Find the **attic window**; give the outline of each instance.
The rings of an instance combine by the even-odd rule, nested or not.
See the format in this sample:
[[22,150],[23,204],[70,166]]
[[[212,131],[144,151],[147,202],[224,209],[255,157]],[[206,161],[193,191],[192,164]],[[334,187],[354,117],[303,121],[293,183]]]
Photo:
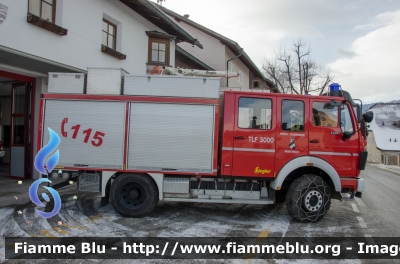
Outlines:
[[258,80],[253,80],[253,83],[252,88],[260,88],[260,81]]
[[148,64],[169,65],[170,63],[170,42],[176,37],[170,35],[154,31],[149,31],[145,33],[149,36],[148,49]]

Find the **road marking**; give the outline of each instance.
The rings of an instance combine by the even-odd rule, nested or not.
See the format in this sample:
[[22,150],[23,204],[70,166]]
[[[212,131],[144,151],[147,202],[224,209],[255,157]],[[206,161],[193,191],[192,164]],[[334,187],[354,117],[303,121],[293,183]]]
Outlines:
[[257,241],[261,241],[265,239],[267,236],[268,238],[269,232],[269,230],[265,230],[261,232],[258,237]]
[[367,225],[362,217],[358,216],[357,217],[357,218],[362,229],[363,228],[367,228]]
[[95,215],[89,216],[89,217],[90,221],[89,219],[90,222],[95,223],[96,220],[100,220],[102,218],[102,214],[97,214],[99,215]]
[[359,210],[356,204],[355,203],[351,203],[352,207],[354,212],[359,213]]
[[63,229],[57,227],[53,227],[53,229],[57,232],[65,235],[70,234],[68,232]]
[[368,243],[368,244],[373,245],[375,244],[375,242],[373,238],[372,239],[372,235],[368,234],[365,234],[366,239]]
[[358,198],[355,198],[356,202],[360,205],[362,206],[366,206],[364,202],[363,203],[362,199]]
[[[263,230],[259,235],[257,239],[255,244],[257,245],[261,244],[263,240],[265,240],[266,236],[267,238],[269,234],[269,230]],[[243,259],[249,262],[250,261],[251,263],[251,257],[252,259],[255,255],[255,253],[247,253],[245,257]]]

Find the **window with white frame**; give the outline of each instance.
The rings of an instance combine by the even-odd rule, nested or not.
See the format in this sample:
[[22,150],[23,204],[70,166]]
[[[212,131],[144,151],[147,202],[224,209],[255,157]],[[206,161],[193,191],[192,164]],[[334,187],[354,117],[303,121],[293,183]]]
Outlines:
[[228,71],[233,72],[237,72],[237,70],[236,65],[235,65],[231,62],[229,62],[229,64]]
[[228,71],[233,72],[239,73],[239,75],[237,79],[236,80],[241,84],[243,84],[243,77],[242,73],[243,73],[236,65],[231,62],[229,62],[228,69]]
[[241,84],[243,84],[243,74],[242,76],[243,72],[242,71],[238,69],[239,76],[238,77],[238,82]]
[[117,30],[117,26],[109,21],[105,19],[103,19],[102,34],[102,44],[107,47],[112,48],[110,49],[116,50],[116,46]]
[[28,0],[28,12],[39,17],[52,23],[55,23],[56,7],[56,0]]

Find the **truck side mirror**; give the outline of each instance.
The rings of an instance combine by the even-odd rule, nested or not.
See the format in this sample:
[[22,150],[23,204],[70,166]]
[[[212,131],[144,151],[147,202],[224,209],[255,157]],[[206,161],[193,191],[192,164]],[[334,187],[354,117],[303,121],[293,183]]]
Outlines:
[[375,114],[371,111],[368,111],[363,114],[363,119],[366,120],[364,121],[368,123],[372,122],[374,115]]
[[350,138],[353,134],[352,132],[346,131],[344,132],[343,133],[342,140],[344,141]]

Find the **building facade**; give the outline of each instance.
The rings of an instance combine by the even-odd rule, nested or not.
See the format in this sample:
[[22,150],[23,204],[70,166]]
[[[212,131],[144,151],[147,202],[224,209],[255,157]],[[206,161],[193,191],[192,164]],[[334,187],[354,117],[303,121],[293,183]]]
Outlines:
[[175,44],[186,41],[193,45],[202,46],[195,38],[164,13],[153,2],[146,0],[84,0],[28,0],[24,1],[0,0],[0,138],[6,150],[2,162],[10,165],[9,176],[16,178],[38,178],[39,174],[33,169],[33,160],[37,151],[39,106],[41,94],[48,92],[48,72],[86,73],[88,67],[121,68],[130,74],[146,74],[155,67],[162,65],[175,66]]
[[374,120],[369,124],[368,149],[368,161],[374,163],[379,163],[387,165],[400,165],[400,104],[396,103],[379,103],[374,105],[368,110],[374,112]]
[[[158,7],[173,18],[186,30],[195,36],[204,45],[203,50],[188,43],[179,43],[178,45],[185,50],[200,59],[211,67],[217,71],[225,71],[227,70],[240,73],[238,78],[221,79],[221,87],[229,88],[252,89],[270,90],[277,93],[277,90],[273,83],[265,77],[239,44],[233,40],[226,37],[189,19],[189,15],[182,16],[162,6]],[[179,60],[176,63],[177,66],[184,67]]]

